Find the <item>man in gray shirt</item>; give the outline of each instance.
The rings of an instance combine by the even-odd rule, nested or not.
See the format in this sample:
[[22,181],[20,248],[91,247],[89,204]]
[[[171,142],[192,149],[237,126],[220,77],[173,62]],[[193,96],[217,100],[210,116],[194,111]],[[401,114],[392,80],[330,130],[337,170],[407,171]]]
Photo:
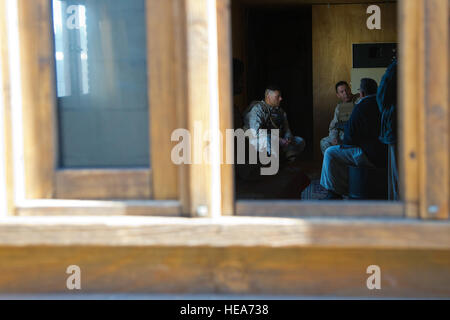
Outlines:
[[335,87],[337,96],[342,102],[337,105],[335,109],[334,116],[329,126],[329,135],[321,140],[320,143],[322,154],[325,154],[326,149],[330,147],[342,144],[344,136],[344,128],[345,124],[349,119],[352,112],[355,104],[358,100],[360,98],[359,94],[353,95],[349,86],[347,82],[343,81],[339,81]]
[[[304,139],[293,135],[290,130],[286,114],[280,107],[282,99],[279,87],[271,85],[266,88],[264,100],[252,102],[244,113],[244,130],[253,129],[258,134],[260,129],[265,129],[269,130],[274,129],[279,129],[279,144],[281,152],[288,161],[295,161],[296,157],[303,151],[306,145]],[[270,132],[268,140],[270,142]]]

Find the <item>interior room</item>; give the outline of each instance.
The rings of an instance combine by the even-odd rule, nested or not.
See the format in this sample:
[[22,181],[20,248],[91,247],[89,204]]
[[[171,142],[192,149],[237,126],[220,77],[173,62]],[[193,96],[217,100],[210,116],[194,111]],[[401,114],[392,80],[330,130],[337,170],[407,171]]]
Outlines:
[[235,117],[236,113],[242,118],[253,101],[264,100],[265,86],[276,83],[282,91],[281,107],[286,113],[292,135],[304,138],[306,147],[293,165],[289,164],[287,169],[281,168],[277,176],[265,177],[264,183],[242,179],[236,174],[236,199],[282,199],[320,200],[327,192],[319,184],[323,157],[320,145],[321,139],[328,136],[330,123],[339,100],[336,94],[335,84],[341,81],[347,81],[353,94],[358,94],[360,78],[373,78],[378,84],[396,52],[397,40],[397,1],[381,1],[376,4],[380,10],[378,19],[379,26],[369,30],[369,23],[374,14],[367,9],[372,3],[361,1],[330,1],[296,0],[272,1],[231,0],[232,41],[232,55],[234,60],[239,60],[243,66],[242,90],[234,95],[233,101]]

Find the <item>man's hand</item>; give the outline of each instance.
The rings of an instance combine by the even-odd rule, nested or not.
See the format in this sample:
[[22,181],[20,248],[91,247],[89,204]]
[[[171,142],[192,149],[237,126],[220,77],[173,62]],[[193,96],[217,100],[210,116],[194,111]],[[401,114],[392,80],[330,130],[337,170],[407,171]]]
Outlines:
[[331,143],[334,147],[335,146],[338,145],[338,141],[336,138],[332,140]]

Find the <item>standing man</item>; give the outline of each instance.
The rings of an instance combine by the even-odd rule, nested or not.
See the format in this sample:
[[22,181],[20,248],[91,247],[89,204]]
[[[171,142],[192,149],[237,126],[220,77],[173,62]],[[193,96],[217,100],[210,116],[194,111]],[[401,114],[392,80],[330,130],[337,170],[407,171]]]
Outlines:
[[345,124],[349,119],[354,107],[355,103],[359,99],[360,95],[359,94],[353,95],[349,86],[347,82],[341,81],[335,85],[336,95],[342,102],[337,105],[335,109],[334,116],[330,124],[329,129],[329,136],[324,138],[320,142],[320,146],[323,155],[328,147],[342,144],[344,136],[344,130]]
[[328,190],[327,197],[323,200],[339,199],[348,194],[349,179],[348,166],[358,166],[386,168],[387,162],[387,147],[379,141],[381,117],[376,100],[377,88],[377,84],[374,79],[366,78],[362,78],[360,85],[360,92],[361,100],[356,104],[349,120],[345,128],[345,132],[343,145],[329,147],[325,152],[322,169],[321,180],[321,185]]
[[398,181],[397,154],[397,118],[396,114],[397,100],[397,61],[395,57],[394,60],[387,69],[380,83],[377,94],[377,100],[380,111],[382,115],[381,120],[381,124],[380,141],[389,146],[388,151],[388,200],[399,200]]
[[[259,129],[265,129],[269,130],[274,129],[279,129],[280,138],[279,143],[282,153],[288,161],[295,161],[296,157],[303,151],[306,145],[304,139],[293,135],[290,130],[286,114],[280,107],[282,99],[280,87],[272,85],[266,87],[264,100],[252,102],[245,112],[244,115],[244,130],[253,129],[259,136]],[[251,141],[254,146],[257,141]],[[267,146],[267,150],[271,150],[271,148]],[[270,141],[270,134],[267,140]]]

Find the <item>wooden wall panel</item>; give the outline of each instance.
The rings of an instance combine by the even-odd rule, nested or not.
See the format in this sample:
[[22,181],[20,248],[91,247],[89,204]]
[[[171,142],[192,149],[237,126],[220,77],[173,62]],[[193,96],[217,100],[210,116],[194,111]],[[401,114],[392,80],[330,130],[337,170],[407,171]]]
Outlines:
[[[379,42],[397,42],[397,3],[378,4],[381,9],[381,30],[369,30],[366,25],[366,21],[369,16],[366,12],[368,4],[336,5],[313,5],[313,79],[314,123],[314,134],[315,160],[321,159],[320,139],[328,135],[328,127],[338,100],[335,94],[335,84],[340,80],[351,81],[350,77],[352,66],[352,43]],[[357,88],[352,88],[353,93],[357,93]]]

